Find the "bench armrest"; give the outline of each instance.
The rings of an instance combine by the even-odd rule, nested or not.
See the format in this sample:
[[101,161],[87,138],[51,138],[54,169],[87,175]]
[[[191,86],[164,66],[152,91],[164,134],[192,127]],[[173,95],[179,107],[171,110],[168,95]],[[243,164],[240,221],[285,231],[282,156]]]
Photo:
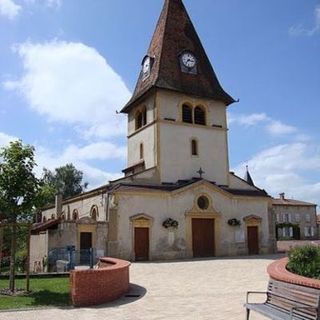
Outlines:
[[252,294],[262,294],[266,295],[267,293],[268,292],[254,291],[248,291],[246,295],[246,303],[250,303],[248,302],[249,300],[249,295]]

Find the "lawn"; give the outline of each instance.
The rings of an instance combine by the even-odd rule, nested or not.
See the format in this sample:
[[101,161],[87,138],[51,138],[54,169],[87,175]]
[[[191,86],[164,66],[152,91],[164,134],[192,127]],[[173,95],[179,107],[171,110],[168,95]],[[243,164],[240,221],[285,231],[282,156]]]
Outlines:
[[[49,278],[47,279],[30,279],[30,290],[33,292],[29,295],[25,296],[12,297],[6,296],[0,296],[0,310],[9,309],[30,308],[52,306],[66,306],[70,305],[69,292],[69,278]],[[25,280],[16,280],[17,289],[25,289]],[[8,280],[0,280],[0,290],[3,289],[8,288]]]

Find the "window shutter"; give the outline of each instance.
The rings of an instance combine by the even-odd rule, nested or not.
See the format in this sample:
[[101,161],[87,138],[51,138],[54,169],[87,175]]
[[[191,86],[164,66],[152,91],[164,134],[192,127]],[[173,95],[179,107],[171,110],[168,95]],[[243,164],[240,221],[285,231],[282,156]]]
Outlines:
[[292,239],[293,235],[293,229],[291,226],[289,229],[289,235]]

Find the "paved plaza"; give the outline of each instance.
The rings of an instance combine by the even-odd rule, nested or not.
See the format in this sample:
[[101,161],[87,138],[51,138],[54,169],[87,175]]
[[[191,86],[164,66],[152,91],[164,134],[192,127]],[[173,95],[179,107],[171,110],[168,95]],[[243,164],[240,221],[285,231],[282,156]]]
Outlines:
[[[246,291],[254,290],[265,291],[268,279],[266,267],[279,256],[260,256],[254,257],[230,258],[176,262],[142,263],[134,263],[131,267],[131,281],[133,285],[129,297],[124,297],[117,302],[93,308],[73,309],[52,309],[16,312],[6,312],[0,313],[0,320],[73,320],[138,320],[143,319],[148,320],[165,319],[184,320],[193,319],[206,320],[245,319],[245,311],[243,307]],[[252,313],[251,320],[263,320],[262,316]],[[139,298],[133,297],[140,294]]]

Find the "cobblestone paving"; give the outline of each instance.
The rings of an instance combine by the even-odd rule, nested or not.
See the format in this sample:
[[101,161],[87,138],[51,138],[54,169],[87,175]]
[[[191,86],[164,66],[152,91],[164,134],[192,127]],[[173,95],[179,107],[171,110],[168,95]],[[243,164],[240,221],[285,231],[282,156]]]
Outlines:
[[[134,284],[129,295],[143,295],[139,298],[125,297],[114,303],[94,308],[72,309],[54,309],[12,312],[0,312],[0,320],[92,320],[158,320],[162,319],[183,320],[195,319],[204,320],[222,320],[230,319],[234,320],[245,319],[245,311],[243,307],[246,291],[265,291],[268,279],[266,268],[278,256],[261,256],[257,257],[249,257],[202,260],[179,262],[147,263],[136,263],[131,265],[131,282]],[[266,318],[252,312],[251,320],[261,320]]]

